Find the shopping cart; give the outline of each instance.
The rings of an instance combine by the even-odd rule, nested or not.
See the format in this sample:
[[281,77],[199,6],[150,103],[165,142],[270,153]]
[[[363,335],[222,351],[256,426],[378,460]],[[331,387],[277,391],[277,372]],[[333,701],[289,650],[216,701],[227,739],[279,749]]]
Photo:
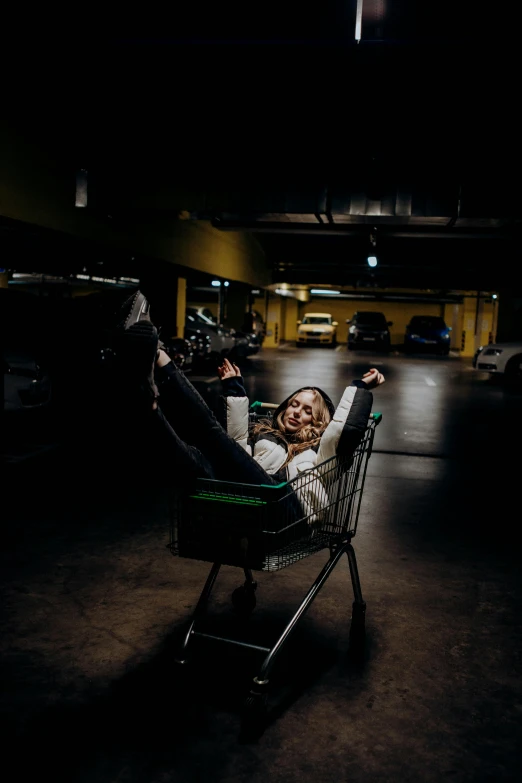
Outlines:
[[[381,413],[373,413],[355,454],[348,457],[334,457],[300,474],[295,480],[277,485],[254,485],[199,478],[191,492],[178,496],[173,511],[169,548],[174,555],[213,563],[194,612],[189,622],[177,659],[178,664],[186,664],[190,645],[194,638],[224,642],[266,654],[244,704],[242,718],[243,730],[259,730],[266,718],[271,671],[286,642],[345,552],[348,560],[354,596],[349,639],[350,654],[358,659],[363,656],[365,643],[365,611],[355,553],[351,542],[356,532],[368,461],[372,451],[375,430],[382,417]],[[222,564],[243,568],[246,581],[232,593],[232,606],[245,619],[255,609],[257,584],[252,571],[279,571],[327,547],[330,551],[330,557],[278,639],[268,648],[201,630],[201,625],[211,593]],[[273,404],[254,402],[249,410],[251,419],[256,420],[264,409],[277,408]]]

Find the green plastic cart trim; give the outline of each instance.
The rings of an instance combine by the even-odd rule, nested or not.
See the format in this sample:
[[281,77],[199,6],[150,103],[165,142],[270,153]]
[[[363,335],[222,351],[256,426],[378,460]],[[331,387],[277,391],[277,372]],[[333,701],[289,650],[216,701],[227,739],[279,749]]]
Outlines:
[[211,500],[220,502],[233,503],[244,505],[252,505],[257,506],[262,505],[266,505],[268,502],[253,498],[247,498],[239,499],[233,498],[227,495],[218,495],[210,493],[206,493],[202,492],[201,494],[190,495],[190,498],[201,500]]

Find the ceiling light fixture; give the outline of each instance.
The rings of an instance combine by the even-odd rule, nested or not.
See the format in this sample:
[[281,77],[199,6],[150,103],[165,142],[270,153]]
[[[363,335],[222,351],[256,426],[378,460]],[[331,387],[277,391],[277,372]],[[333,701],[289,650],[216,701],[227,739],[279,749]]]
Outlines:
[[335,295],[339,295],[341,291],[334,290],[324,289],[311,289],[310,292],[312,294],[318,294]]

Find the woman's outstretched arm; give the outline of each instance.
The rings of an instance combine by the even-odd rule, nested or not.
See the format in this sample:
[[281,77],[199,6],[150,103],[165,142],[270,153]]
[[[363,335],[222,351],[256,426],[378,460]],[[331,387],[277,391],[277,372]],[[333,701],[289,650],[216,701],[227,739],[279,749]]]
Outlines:
[[251,452],[248,442],[249,414],[249,402],[239,367],[225,358],[217,371],[222,383],[225,408],[225,426],[227,433],[249,453]]
[[372,368],[364,374],[363,379],[355,380],[346,388],[339,404],[330,423],[322,436],[318,452],[318,463],[336,455],[351,456],[359,444],[367,427],[373,403],[373,395],[371,389],[381,385],[385,380],[383,375],[376,368]]

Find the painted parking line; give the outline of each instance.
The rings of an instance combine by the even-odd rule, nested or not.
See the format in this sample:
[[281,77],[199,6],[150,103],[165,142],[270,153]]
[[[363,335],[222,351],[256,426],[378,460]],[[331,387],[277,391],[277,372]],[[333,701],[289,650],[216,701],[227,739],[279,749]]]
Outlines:
[[339,352],[343,350],[347,350],[344,348],[346,347],[342,345],[338,345],[335,349],[336,352]]
[[428,377],[425,377],[425,381],[428,386],[435,386],[437,385],[435,381],[432,379]]

